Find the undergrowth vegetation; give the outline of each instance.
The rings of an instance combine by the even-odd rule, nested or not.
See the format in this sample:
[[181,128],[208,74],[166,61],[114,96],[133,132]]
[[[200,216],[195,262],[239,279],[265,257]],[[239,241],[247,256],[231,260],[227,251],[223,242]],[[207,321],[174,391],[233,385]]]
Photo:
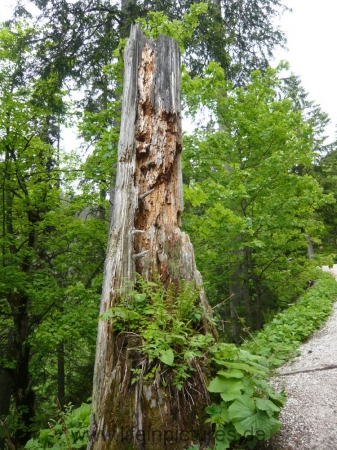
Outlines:
[[83,403],[80,407],[75,408],[70,404],[65,407],[65,411],[60,410],[57,419],[51,419],[48,423],[49,428],[41,430],[37,439],[31,438],[25,446],[25,449],[34,450],[48,449],[59,450],[85,449],[87,445],[88,435],[88,430],[90,423],[91,404]]
[[268,368],[273,369],[279,366],[297,354],[299,345],[308,338],[323,325],[331,313],[333,304],[337,296],[337,283],[330,274],[319,271],[316,283],[301,296],[296,303],[274,317],[272,321],[264,326],[263,330],[255,334],[252,340],[246,341],[242,347],[257,355],[263,356],[267,358]]
[[[159,282],[146,282],[141,277],[137,277],[137,289],[132,289],[122,298],[120,303],[102,316],[100,320],[112,320],[115,331],[122,333],[135,333],[141,337],[143,353],[153,362],[153,371],[144,375],[139,369],[134,371],[134,381],[145,375],[150,382],[157,372],[172,371],[176,388],[182,389],[185,381],[193,372],[192,360],[207,361],[210,367],[211,379],[207,382],[212,401],[206,410],[209,415],[207,422],[213,424],[214,438],[214,450],[254,448],[259,440],[267,440],[280,429],[281,424],[278,419],[279,412],[286,400],[285,393],[275,393],[268,382],[272,370],[296,354],[299,345],[324,323],[329,315],[337,295],[337,284],[330,274],[320,273],[317,282],[301,296],[295,304],[277,316],[258,333],[240,347],[233,344],[217,342],[211,334],[203,332],[200,321],[204,313],[200,306],[196,306],[199,293],[191,284],[185,282],[177,293],[173,287],[167,291]],[[83,405],[76,409],[71,408],[59,414],[59,419],[49,422],[49,429],[41,430],[38,438],[29,440],[25,448],[36,450],[49,448],[62,450],[81,449],[86,447],[90,409],[90,405]],[[188,450],[199,450],[196,444]]]

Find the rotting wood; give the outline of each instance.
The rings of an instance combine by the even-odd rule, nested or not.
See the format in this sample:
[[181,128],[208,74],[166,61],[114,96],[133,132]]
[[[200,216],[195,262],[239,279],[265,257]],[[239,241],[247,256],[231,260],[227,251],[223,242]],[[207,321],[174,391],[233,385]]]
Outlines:
[[[183,209],[181,160],[180,59],[178,47],[175,41],[163,35],[155,41],[146,39],[137,24],[132,29],[124,54],[125,68],[121,126],[113,219],[109,233],[109,241],[105,266],[100,315],[119,302],[121,291],[135,281],[135,271],[149,281],[159,275],[164,285],[168,287],[173,283],[178,287],[181,280],[192,281],[199,287],[203,281],[196,267],[193,249],[188,236],[181,231],[181,214]],[[133,448],[137,450],[179,450],[197,442],[202,450],[209,445],[211,437],[209,425],[204,426],[205,408],[209,402],[204,371],[195,361],[194,375],[180,392],[174,385],[162,386],[159,374],[151,384],[142,379],[131,385],[132,369],[141,368],[143,374],[148,370],[148,362],[141,350],[141,338],[134,333],[114,334],[110,321],[99,321],[94,379],[92,420],[90,428],[88,449],[119,450]],[[205,312],[211,312],[203,290],[200,288],[200,302]],[[204,331],[211,329],[205,317],[203,324]]]

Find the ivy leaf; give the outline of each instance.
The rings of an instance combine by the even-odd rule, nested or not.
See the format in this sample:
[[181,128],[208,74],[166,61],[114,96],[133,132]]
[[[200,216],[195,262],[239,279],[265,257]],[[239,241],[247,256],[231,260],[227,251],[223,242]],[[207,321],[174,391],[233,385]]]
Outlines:
[[171,348],[166,350],[160,352],[160,354],[159,359],[164,363],[167,365],[172,366],[174,361],[174,354]]

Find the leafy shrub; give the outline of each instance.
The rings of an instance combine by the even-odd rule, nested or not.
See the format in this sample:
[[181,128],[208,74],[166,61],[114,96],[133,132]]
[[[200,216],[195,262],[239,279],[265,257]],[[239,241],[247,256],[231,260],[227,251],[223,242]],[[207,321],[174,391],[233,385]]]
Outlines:
[[278,419],[280,411],[286,400],[284,393],[276,394],[267,382],[269,370],[266,366],[266,358],[251,353],[232,344],[218,343],[211,348],[211,360],[216,369],[216,375],[211,381],[208,388],[217,402],[208,407],[206,411],[211,417],[206,421],[215,424],[215,431],[214,435],[215,441],[214,450],[221,450],[228,449],[233,444],[246,445],[252,449],[258,441],[268,439],[280,429],[281,425]]
[[309,289],[300,297],[298,301],[283,312],[276,315],[271,322],[266,325],[263,330],[254,335],[253,339],[243,344],[242,348],[250,351],[254,354],[264,356],[270,369],[276,368],[298,353],[297,349],[302,342],[312,335],[312,333],[319,329],[329,316],[332,310],[332,306],[336,299],[337,295],[337,284],[333,277],[329,274],[321,272],[314,286]]
[[[141,337],[142,350],[151,361],[161,361],[155,366],[160,372],[162,364],[170,366],[175,376],[174,382],[180,390],[184,382],[191,374],[193,367],[190,363],[192,359],[208,359],[214,378],[210,381],[208,389],[215,401],[205,411],[211,416],[206,422],[214,424],[215,450],[227,449],[234,442],[255,445],[257,440],[268,439],[279,430],[281,424],[278,420],[280,408],[285,402],[284,393],[276,394],[266,381],[269,371],[265,357],[253,354],[246,350],[238,348],[233,344],[218,343],[210,333],[202,333],[200,321],[203,311],[198,304],[199,290],[191,283],[182,282],[178,292],[173,284],[167,291],[158,279],[157,282],[147,282],[138,275],[136,288],[127,289],[125,293],[121,293],[120,303],[102,315],[101,319],[112,320],[113,329],[122,333],[135,333]],[[141,377],[149,378],[151,373],[144,376],[139,369],[134,369],[134,382]]]
[[[172,367],[175,385],[181,390],[184,381],[194,369],[189,362],[196,357],[203,357],[214,340],[210,334],[202,334],[198,329],[203,312],[201,307],[196,304],[199,297],[199,289],[194,287],[195,284],[182,281],[178,291],[173,283],[168,290],[162,284],[158,278],[157,282],[147,282],[141,276],[137,274],[137,287],[121,294],[121,301],[101,316],[101,320],[112,319],[113,329],[122,333],[135,333],[141,337],[143,353],[147,355],[150,361],[158,360],[168,366]],[[141,369],[134,369],[133,383],[137,381],[141,375]],[[146,374],[147,379],[155,376],[155,370],[161,370],[158,364],[152,373]]]
[[38,438],[33,438],[28,441],[25,446],[25,449],[32,450],[52,449],[55,450],[68,450],[75,449],[82,450],[86,449],[88,440],[88,431],[90,423],[91,404],[83,403],[80,407],[75,409],[72,405],[68,405],[65,409],[65,412],[60,412],[58,420],[51,420],[48,424],[50,429],[44,429],[40,431]]
[[337,283],[330,274],[320,273],[317,281],[314,286],[305,292],[294,305],[278,315],[249,341],[238,348],[233,345],[225,344],[217,344],[210,351],[213,362],[225,368],[218,371],[216,376],[210,383],[208,388],[211,393],[220,395],[220,399],[205,410],[211,415],[208,421],[215,424],[215,441],[214,450],[221,450],[230,448],[253,448],[258,441],[267,440],[279,430],[281,424],[277,419],[281,408],[285,402],[285,393],[276,394],[267,383],[271,371],[298,353],[297,349],[299,345],[321,326],[331,313],[333,304],[337,296]]
[[[199,292],[192,284],[184,283],[177,293],[173,289],[165,290],[161,283],[146,282],[139,276],[137,289],[132,289],[121,300],[120,304],[103,315],[102,319],[113,319],[113,327],[121,332],[139,333],[142,338],[143,350],[149,357],[171,367],[176,376],[176,386],[181,389],[185,379],[190,376],[188,360],[208,357],[213,377],[207,387],[214,401],[206,410],[210,417],[207,422],[213,424],[215,442],[213,450],[224,450],[230,448],[254,448],[258,441],[267,440],[280,429],[281,424],[278,419],[280,411],[286,400],[285,393],[275,393],[268,383],[270,371],[280,365],[294,355],[298,346],[316,330],[321,326],[331,313],[332,305],[337,296],[337,284],[331,275],[322,273],[314,286],[306,291],[294,305],[278,315],[248,342],[239,347],[233,344],[217,343],[211,334],[202,334],[198,327],[202,312],[200,307],[196,306]],[[24,448],[35,450],[50,449],[61,450],[81,449],[86,447],[90,416],[90,405],[83,403],[80,408],[74,409],[70,404],[65,413],[61,413],[59,419],[50,423],[50,429],[41,430],[38,438],[29,440]],[[134,382],[142,374],[135,372]],[[194,445],[188,450],[198,450],[198,445]]]

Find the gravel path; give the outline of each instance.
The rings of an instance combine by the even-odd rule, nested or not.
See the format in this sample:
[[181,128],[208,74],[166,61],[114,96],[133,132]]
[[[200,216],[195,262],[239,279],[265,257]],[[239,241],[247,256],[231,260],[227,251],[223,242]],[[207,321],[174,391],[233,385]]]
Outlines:
[[[296,371],[315,370],[302,373],[289,374],[275,378],[272,382],[277,391],[285,389],[288,398],[287,402],[280,415],[280,419],[283,425],[279,433],[266,444],[264,448],[272,450],[337,450],[337,368],[328,368],[332,366],[337,366],[337,302],[334,306],[334,311],[324,327],[316,333],[304,344],[300,348],[301,354],[292,361],[287,363],[278,370],[282,374]],[[333,269],[323,268],[323,270],[331,272],[337,278],[337,264]]]

